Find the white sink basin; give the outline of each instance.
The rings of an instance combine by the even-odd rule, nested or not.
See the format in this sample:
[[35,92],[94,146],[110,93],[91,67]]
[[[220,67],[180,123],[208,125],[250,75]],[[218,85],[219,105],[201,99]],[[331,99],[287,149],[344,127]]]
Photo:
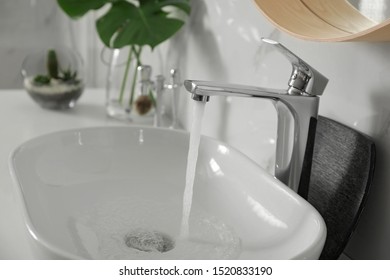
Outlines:
[[[186,165],[189,137],[187,133],[169,130],[143,127],[103,127],[64,131],[43,136],[29,141],[17,148],[11,156],[10,164],[24,210],[26,223],[37,258],[94,259],[166,259],[203,259],[212,258],[265,259],[314,259],[319,257],[326,237],[326,229],[323,219],[315,209],[303,199],[238,151],[222,143],[202,136],[194,190],[193,208],[190,220],[190,240],[184,241],[179,238]],[[152,243],[161,241],[162,246],[150,250],[137,247],[140,241],[136,235],[149,236]]]

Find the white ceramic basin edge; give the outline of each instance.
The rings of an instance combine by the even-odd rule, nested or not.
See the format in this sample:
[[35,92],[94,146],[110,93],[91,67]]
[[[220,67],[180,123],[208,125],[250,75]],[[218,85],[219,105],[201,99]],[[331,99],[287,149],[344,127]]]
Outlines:
[[[21,203],[27,229],[39,259],[104,259],[101,242],[108,242],[99,230],[105,222],[114,224],[115,218],[109,220],[101,214],[109,211],[112,216],[118,214],[121,222],[132,219],[131,215],[110,206],[120,207],[122,201],[152,201],[153,207],[149,210],[169,208],[171,218],[178,220],[181,215],[181,201],[184,188],[185,170],[189,136],[187,132],[158,128],[128,126],[124,127],[92,127],[55,132],[32,139],[22,144],[12,152],[9,159],[10,171],[15,184],[18,199]],[[230,226],[241,241],[241,251],[237,259],[315,259],[319,257],[326,238],[326,226],[320,214],[306,201],[243,154],[222,142],[202,135],[194,193],[194,211],[202,211],[220,219]],[[173,237],[177,232],[177,221],[170,223]],[[88,243],[86,236],[93,242]],[[131,208],[134,214],[138,210]]]

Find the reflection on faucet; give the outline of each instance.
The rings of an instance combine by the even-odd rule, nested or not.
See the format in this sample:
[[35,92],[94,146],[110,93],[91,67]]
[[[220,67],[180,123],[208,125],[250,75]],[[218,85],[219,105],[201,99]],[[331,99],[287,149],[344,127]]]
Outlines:
[[306,198],[309,182],[312,156],[316,124],[318,113],[319,99],[318,95],[322,94],[329,80],[279,43],[268,39],[263,39],[264,42],[272,45],[286,57],[291,62],[293,69],[288,85],[287,90],[279,90],[256,87],[226,84],[214,82],[187,80],[184,83],[187,90],[192,93],[192,99],[203,102],[207,102],[211,96],[236,96],[245,97],[264,98],[273,100],[278,116],[277,141],[276,146],[275,171],[275,176],[280,180],[302,196]]

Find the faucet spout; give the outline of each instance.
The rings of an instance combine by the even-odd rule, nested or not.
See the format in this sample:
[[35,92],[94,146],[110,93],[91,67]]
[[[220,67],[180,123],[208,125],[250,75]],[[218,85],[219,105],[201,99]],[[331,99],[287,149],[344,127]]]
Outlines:
[[214,82],[187,80],[184,83],[185,88],[192,94],[192,99],[198,101],[207,102],[211,96],[232,96],[269,99],[273,101],[278,117],[275,163],[275,176],[284,183],[303,197],[307,198],[310,175],[316,125],[318,115],[319,97],[323,92],[327,84],[328,79],[281,44],[275,41],[263,38],[263,42],[268,44],[290,61],[292,68],[291,76],[288,82],[288,86],[286,90],[273,89],[258,87],[227,84]]
[[272,89],[250,86],[246,86],[230,84],[214,82],[194,80],[187,80],[183,82],[185,87],[192,95],[192,99],[199,102],[199,99],[206,99],[203,97],[218,96],[238,96],[245,97],[262,97],[272,99],[279,99],[281,95],[286,95],[288,91],[282,90]]
[[229,96],[272,99],[277,112],[278,118],[275,164],[275,177],[284,183],[304,197],[307,196],[307,192],[310,173],[315,131],[315,126],[318,115],[319,98],[315,96],[290,95],[287,90],[270,89],[258,87],[237,85],[203,81],[187,80],[184,83],[185,88],[192,94],[192,99],[205,102],[212,96]]

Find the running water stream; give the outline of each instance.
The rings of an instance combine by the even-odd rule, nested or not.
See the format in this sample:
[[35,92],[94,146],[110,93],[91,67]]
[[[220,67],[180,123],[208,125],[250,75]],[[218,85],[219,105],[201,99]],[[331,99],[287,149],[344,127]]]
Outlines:
[[193,109],[192,124],[190,132],[190,137],[189,150],[187,160],[186,178],[184,194],[183,199],[183,209],[182,218],[180,238],[187,239],[189,236],[189,220],[191,209],[192,204],[193,190],[198,153],[200,142],[202,121],[206,104],[207,103],[201,102],[193,102]]

